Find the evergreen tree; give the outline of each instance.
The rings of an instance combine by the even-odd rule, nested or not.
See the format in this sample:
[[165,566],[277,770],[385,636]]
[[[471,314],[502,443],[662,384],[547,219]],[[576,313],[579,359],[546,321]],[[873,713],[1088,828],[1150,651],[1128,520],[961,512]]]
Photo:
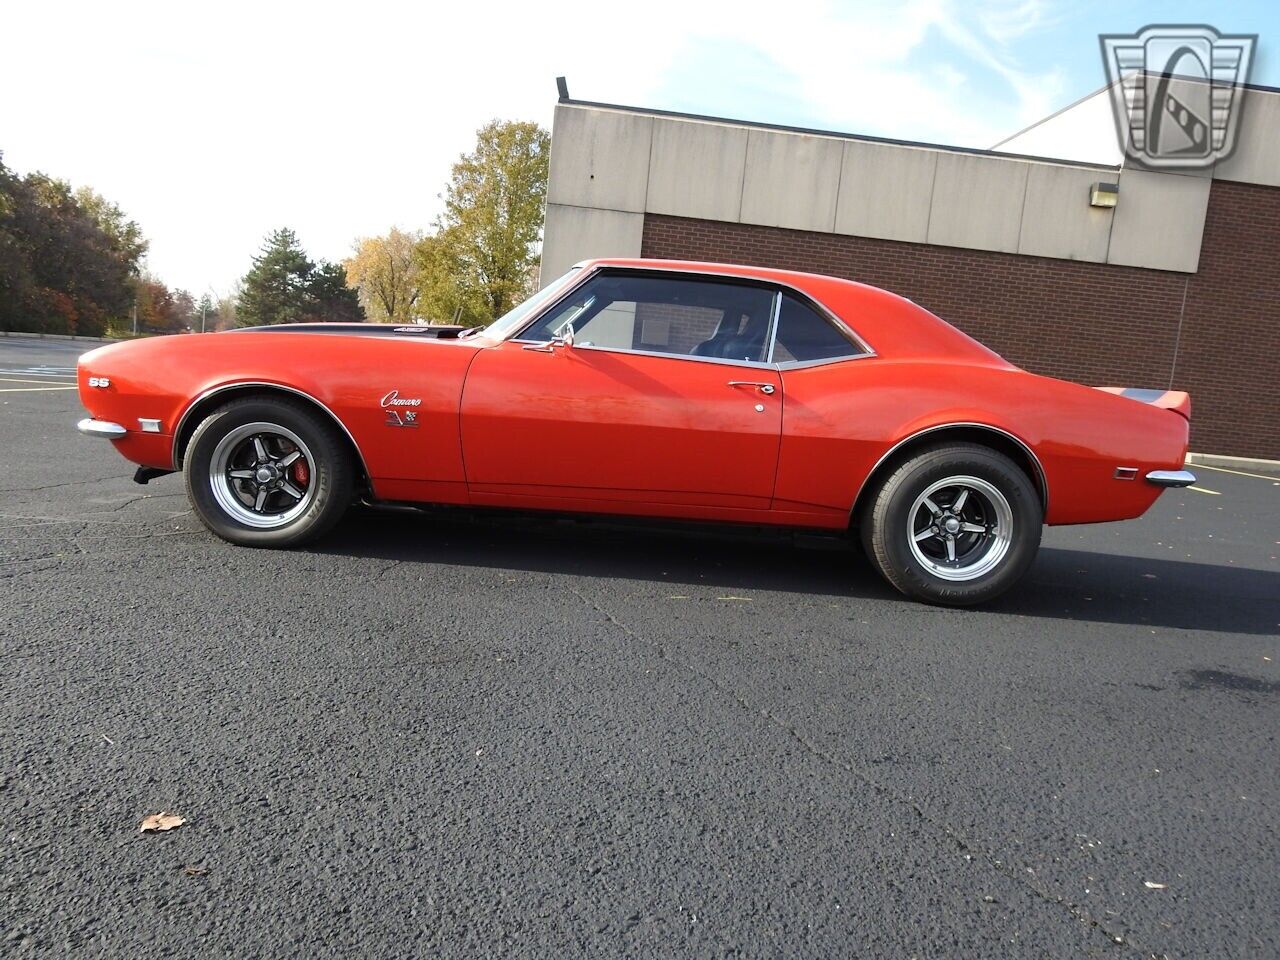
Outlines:
[[309,284],[315,266],[305,253],[295,233],[286,227],[274,231],[268,236],[259,256],[254,258],[252,267],[243,280],[243,287],[237,307],[237,325],[248,326],[301,322],[307,319],[310,305]]
[[328,322],[364,322],[365,315],[358,298],[358,292],[347,285],[346,270],[341,264],[322,262],[311,273],[307,285],[309,320]]

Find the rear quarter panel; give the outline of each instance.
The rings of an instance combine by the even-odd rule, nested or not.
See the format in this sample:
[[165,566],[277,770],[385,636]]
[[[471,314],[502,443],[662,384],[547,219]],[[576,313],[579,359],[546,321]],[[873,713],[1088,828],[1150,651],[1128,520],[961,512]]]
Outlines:
[[[850,509],[870,472],[896,444],[920,432],[950,424],[979,424],[998,428],[1020,439],[1040,459],[1048,492],[1047,523],[1064,524],[1126,519],[1141,515],[1157,498],[1161,489],[1140,479],[1148,470],[1181,468],[1186,453],[1188,422],[1177,414],[1075,384],[1037,376],[1010,366],[869,358],[784,372],[783,434],[774,507],[787,510]],[[1113,477],[1117,466],[1137,467],[1138,480],[1118,480]]]
[[[445,488],[465,485],[458,429],[458,412],[463,380],[475,348],[464,341],[413,340],[393,337],[347,337],[329,334],[235,332],[158,338],[112,345],[84,354],[78,367],[81,400],[92,416],[120,423],[131,432],[113,443],[126,458],[154,467],[171,469],[174,432],[193,403],[208,391],[243,383],[275,384],[303,392],[322,403],[340,419],[355,440],[379,496],[390,496],[400,489],[396,482],[440,484]],[[393,389],[403,398],[420,398],[417,428],[388,428],[381,398]],[[139,417],[160,419],[160,434],[137,432]],[[87,386],[89,375],[106,375],[112,382],[107,390]]]

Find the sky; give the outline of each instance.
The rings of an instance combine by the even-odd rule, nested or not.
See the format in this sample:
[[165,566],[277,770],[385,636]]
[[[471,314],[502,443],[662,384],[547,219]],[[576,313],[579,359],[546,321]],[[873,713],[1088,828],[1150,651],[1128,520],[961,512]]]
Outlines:
[[539,2],[432,3],[374,0],[343,4],[226,0],[216,4],[11,0],[0,40],[0,151],[6,165],[22,174],[36,169],[98,190],[138,221],[150,243],[147,268],[170,286],[218,296],[230,294],[272,228],[291,226],[313,257],[340,261],[359,237],[385,233],[391,227],[430,230],[453,162],[473,145],[475,130],[493,118],[534,120],[550,128],[559,74],[567,77],[572,98],[946,144],[986,148],[1103,85],[1098,33],[1131,33],[1150,23],[1210,23],[1224,32],[1260,34],[1252,81],[1280,87],[1280,3],[1237,3],[1014,0],[898,0],[894,2],[649,0],[642,4]]

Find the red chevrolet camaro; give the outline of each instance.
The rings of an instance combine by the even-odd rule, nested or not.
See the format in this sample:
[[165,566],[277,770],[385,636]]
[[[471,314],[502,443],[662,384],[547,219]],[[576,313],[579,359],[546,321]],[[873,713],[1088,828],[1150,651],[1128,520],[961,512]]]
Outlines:
[[710,520],[851,532],[890,584],[910,596],[942,604],[975,604],[1005,591],[1027,570],[1039,546],[1042,526],[1118,520],[1141,516],[1164,488],[1194,483],[1184,466],[1191,406],[1184,392],[1088,388],[1024,372],[921,307],[892,293],[841,279],[754,267],[644,260],[597,260],[581,264],[487,327],[471,329],[350,324],[306,324],[124,342],[85,353],[78,367],[84,434],[106,438],[139,467],[138,482],[181,469],[194,510],[210,530],[235,544],[278,547],[306,542],[330,530],[352,500],[468,505]]

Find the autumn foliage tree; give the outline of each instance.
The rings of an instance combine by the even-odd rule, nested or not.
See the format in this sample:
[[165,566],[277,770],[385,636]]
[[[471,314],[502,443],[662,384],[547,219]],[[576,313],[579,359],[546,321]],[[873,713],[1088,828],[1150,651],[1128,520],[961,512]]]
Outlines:
[[459,311],[464,322],[482,324],[500,316],[531,293],[536,285],[547,183],[550,136],[535,123],[495,120],[479,130],[475,149],[455,162],[445,196],[445,210],[436,223],[437,233],[419,243],[418,260],[423,273],[421,299],[428,314],[447,319]]
[[370,320],[383,323],[409,324],[418,319],[417,307],[423,280],[423,272],[417,256],[417,249],[423,238],[421,234],[392,228],[387,236],[362,238],[356,242],[353,255],[344,262],[348,281],[358,291],[360,302]]
[[0,159],[0,328],[41,332],[100,335],[108,321],[122,319],[131,310],[140,261],[147,247],[139,229],[117,206],[89,190],[73,191],[68,183],[37,172],[20,177],[8,170]]

